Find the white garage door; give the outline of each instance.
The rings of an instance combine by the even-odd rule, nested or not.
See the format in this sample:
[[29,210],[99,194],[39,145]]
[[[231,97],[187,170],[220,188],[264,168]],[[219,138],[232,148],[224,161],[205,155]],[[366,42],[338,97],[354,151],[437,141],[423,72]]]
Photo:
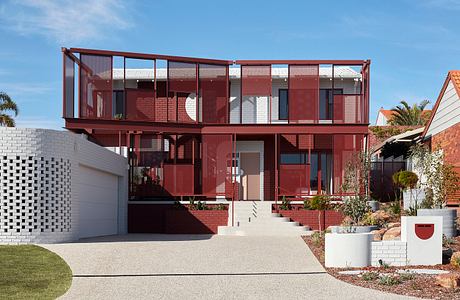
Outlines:
[[79,218],[80,228],[79,232],[80,238],[116,234],[118,225],[118,177],[114,175],[79,165],[77,188],[80,209]]

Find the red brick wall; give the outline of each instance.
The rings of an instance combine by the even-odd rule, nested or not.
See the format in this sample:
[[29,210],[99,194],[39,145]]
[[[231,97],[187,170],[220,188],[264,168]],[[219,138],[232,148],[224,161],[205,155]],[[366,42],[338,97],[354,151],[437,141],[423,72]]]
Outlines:
[[165,233],[172,234],[201,234],[205,233],[210,234],[216,234],[218,226],[226,226],[228,219],[228,210],[223,210],[168,210],[165,215]]
[[320,213],[321,222],[321,226],[322,230],[323,230],[330,226],[340,225],[343,219],[342,213],[337,211],[331,210],[324,211],[310,210],[298,209],[300,210],[279,210],[279,213],[284,217],[289,217],[293,221],[299,222],[300,224],[306,226],[310,226],[314,230],[318,230],[319,226],[318,213]]
[[[460,123],[459,123],[431,137],[431,146],[432,150],[436,149],[438,146],[442,148],[445,157],[445,161],[453,165],[458,174],[460,175]],[[460,204],[460,191],[455,194],[449,197],[448,204]]]
[[[181,233],[186,234],[216,234],[218,226],[226,226],[228,219],[228,210],[215,210],[193,211],[185,209],[181,210],[174,209],[172,204],[128,204],[128,233],[173,233],[177,234]],[[213,206],[213,204],[207,206]]]

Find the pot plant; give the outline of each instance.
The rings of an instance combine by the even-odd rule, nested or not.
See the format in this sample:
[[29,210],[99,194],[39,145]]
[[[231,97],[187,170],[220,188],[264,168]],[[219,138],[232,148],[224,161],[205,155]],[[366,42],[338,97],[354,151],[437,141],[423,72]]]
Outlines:
[[422,208],[417,209],[417,215],[422,216],[443,216],[443,234],[448,238],[456,236],[456,226],[457,210],[446,208],[448,197],[459,190],[459,184],[460,178],[451,165],[445,161],[442,149],[438,145],[435,150],[430,152],[427,146],[416,144],[410,150],[412,160],[414,168],[420,175],[419,187],[425,192],[425,198],[421,204]]

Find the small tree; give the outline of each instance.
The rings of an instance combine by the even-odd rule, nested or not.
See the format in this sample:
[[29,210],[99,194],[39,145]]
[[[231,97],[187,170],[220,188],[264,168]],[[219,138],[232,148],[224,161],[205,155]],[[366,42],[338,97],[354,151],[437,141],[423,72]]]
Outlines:
[[[402,191],[409,189],[410,191],[410,200],[412,200],[412,190],[416,187],[419,180],[418,176],[414,172],[408,171],[401,171],[394,173],[392,177],[393,181],[393,182],[400,190],[400,196],[402,193]],[[398,197],[401,199],[399,199],[401,202],[402,197]],[[416,202],[416,208],[417,206],[417,200]]]
[[412,146],[410,152],[414,167],[420,173],[421,177],[419,184],[420,188],[425,189],[425,195],[431,208],[442,208],[446,205],[448,196],[459,190],[459,183],[460,179],[453,166],[444,161],[444,155],[442,149],[438,146],[431,153],[426,145],[415,144],[417,145]]
[[351,195],[347,196],[342,207],[343,213],[350,218],[353,224],[357,225],[361,224],[363,218],[369,210],[367,202],[369,199],[369,174],[371,165],[370,160],[370,155],[366,152],[360,152],[349,158],[345,169],[344,180],[341,187],[342,192]]
[[318,210],[318,226],[320,234],[321,236],[323,230],[321,224],[321,214],[322,210],[323,212],[329,208],[330,204],[330,197],[327,195],[316,195],[311,199],[309,207],[313,210]]

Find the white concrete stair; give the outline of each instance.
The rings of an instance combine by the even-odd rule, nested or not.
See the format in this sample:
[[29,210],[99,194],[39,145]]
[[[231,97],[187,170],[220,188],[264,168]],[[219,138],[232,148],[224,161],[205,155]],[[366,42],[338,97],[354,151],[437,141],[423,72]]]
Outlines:
[[272,213],[272,206],[273,202],[269,201],[234,201],[234,207],[235,211],[234,218],[234,226],[231,226],[232,222],[232,208],[230,204],[229,217],[228,222],[229,226],[218,226],[218,235],[256,236],[293,236],[308,235],[312,233],[309,227],[305,226],[301,226],[298,222],[292,222],[289,218],[280,216],[280,214]]

